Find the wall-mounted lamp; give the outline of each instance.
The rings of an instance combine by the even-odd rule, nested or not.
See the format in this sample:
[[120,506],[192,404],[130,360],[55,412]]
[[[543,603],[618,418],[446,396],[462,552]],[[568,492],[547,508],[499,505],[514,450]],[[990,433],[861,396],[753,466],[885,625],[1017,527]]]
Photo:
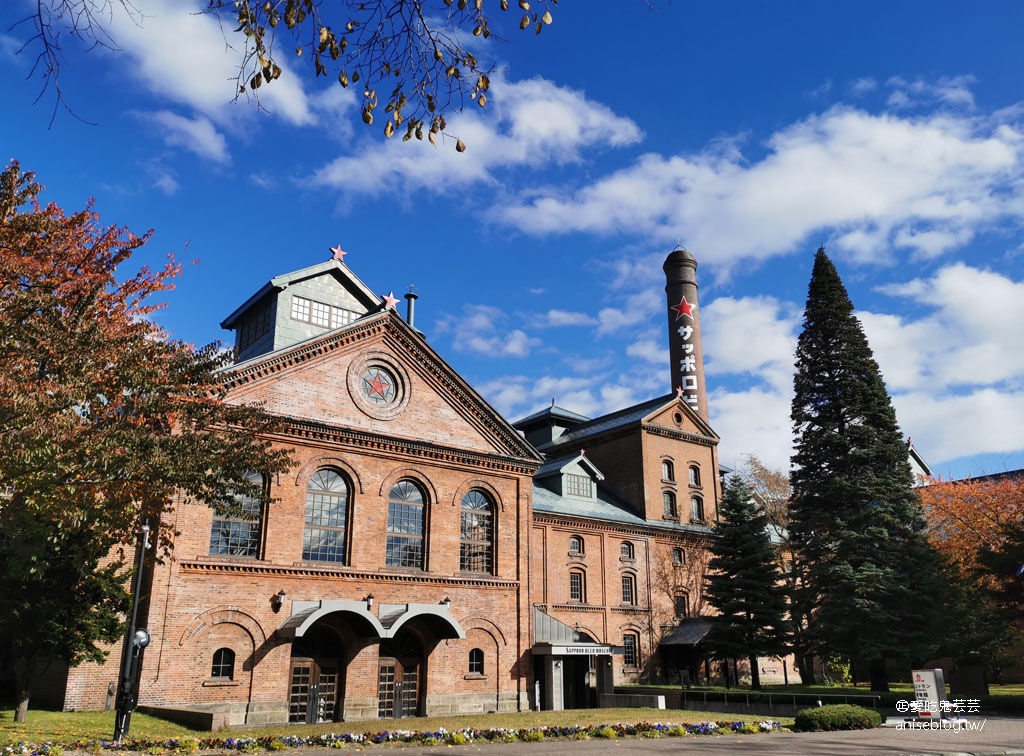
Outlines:
[[450,597],[446,596],[440,603],[446,607],[450,607],[451,601]]
[[372,610],[374,603],[374,597],[372,593],[365,595],[364,599],[368,611]]
[[286,593],[283,589],[272,596],[270,600],[273,611],[276,613],[280,611],[283,605]]

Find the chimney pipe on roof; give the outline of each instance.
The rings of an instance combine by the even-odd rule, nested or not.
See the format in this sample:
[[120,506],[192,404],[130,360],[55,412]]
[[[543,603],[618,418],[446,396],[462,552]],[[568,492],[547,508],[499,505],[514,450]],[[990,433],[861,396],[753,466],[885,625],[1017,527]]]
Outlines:
[[410,287],[410,291],[406,294],[404,296],[407,301],[407,322],[411,328],[415,328],[414,319],[415,311],[414,304],[416,299],[418,299],[418,295],[414,293],[412,284]]

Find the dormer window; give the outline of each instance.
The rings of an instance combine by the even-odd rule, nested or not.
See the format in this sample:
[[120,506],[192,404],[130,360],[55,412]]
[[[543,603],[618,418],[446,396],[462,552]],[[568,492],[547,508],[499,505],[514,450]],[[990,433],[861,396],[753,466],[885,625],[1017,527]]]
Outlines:
[[564,475],[564,490],[565,494],[586,498],[593,498],[594,493],[593,480],[586,475],[572,474],[568,473]]

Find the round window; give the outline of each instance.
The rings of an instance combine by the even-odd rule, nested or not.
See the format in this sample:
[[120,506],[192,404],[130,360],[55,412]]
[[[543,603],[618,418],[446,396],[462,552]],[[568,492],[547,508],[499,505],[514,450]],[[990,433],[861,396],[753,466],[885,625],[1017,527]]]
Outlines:
[[361,385],[363,396],[369,401],[378,406],[384,406],[394,401],[397,395],[395,377],[388,370],[376,365],[368,368],[362,372]]

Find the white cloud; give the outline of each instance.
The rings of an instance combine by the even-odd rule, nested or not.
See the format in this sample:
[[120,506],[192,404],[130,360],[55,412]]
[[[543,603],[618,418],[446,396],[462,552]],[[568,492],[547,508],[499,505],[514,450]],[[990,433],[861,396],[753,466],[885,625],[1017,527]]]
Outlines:
[[[217,123],[223,124],[238,118],[245,109],[232,107],[236,76],[242,54],[228,45],[241,41],[229,22],[222,28],[214,14],[206,12],[206,3],[195,0],[134,0],[134,6],[142,17],[138,24],[134,14],[112,11],[109,21],[110,35],[120,50],[115,55],[127,54],[132,60],[131,70],[154,94],[193,108]],[[294,125],[311,125],[315,118],[298,77],[286,69],[281,78],[261,88],[259,92],[261,105],[268,111]]]
[[705,362],[709,375],[719,375],[748,373],[778,391],[788,390],[792,384],[796,336],[800,322],[800,314],[795,308],[768,297],[749,297],[739,298],[721,297],[713,300],[703,311],[701,320],[702,340],[705,352]]
[[655,288],[647,288],[626,297],[625,306],[602,308],[598,314],[598,334],[605,334],[614,333],[639,326],[647,321],[649,317],[660,310],[664,303],[664,295]]
[[452,345],[455,350],[475,353],[495,357],[526,357],[532,349],[540,344],[540,340],[529,336],[520,329],[506,330],[505,325],[509,318],[505,312],[493,306],[468,304],[463,306],[460,316],[450,315],[440,319],[437,323],[438,333],[452,333]]
[[[867,335],[888,382],[898,391],[942,391],[972,387],[993,387],[1024,382],[1024,352],[1021,348],[1020,323],[1024,322],[1024,280],[1017,281],[997,273],[958,263],[943,268],[930,278],[881,287],[885,293],[910,300],[931,310],[929,314],[915,321],[868,313],[860,314]],[[1024,439],[1023,427],[1019,436]]]
[[531,234],[548,235],[573,232],[639,235],[657,244],[668,244],[681,237],[705,261],[727,266],[743,259],[762,259],[788,253],[812,235],[833,236],[829,249],[856,253],[862,261],[891,257],[893,245],[927,258],[964,243],[1002,218],[1024,218],[1024,138],[1019,124],[943,114],[913,119],[837,107],[776,132],[766,143],[767,154],[754,161],[718,144],[699,153],[670,156],[645,154],[630,165],[577,190],[561,187],[526,193],[518,204],[504,202],[493,209],[495,219]]
[[210,120],[202,116],[190,119],[165,110],[152,113],[137,113],[139,118],[154,125],[156,134],[168,145],[183,148],[199,156],[223,163],[230,160],[227,143],[224,137],[216,128]]
[[544,313],[539,314],[531,318],[531,325],[539,328],[558,327],[581,326],[589,326],[594,325],[598,322],[593,317],[585,313],[568,311],[557,309],[552,309]]
[[850,86],[851,92],[856,96],[862,96],[876,90],[878,87],[878,81],[869,77],[864,77],[856,80]]
[[627,356],[641,360],[645,362],[664,367],[667,374],[669,361],[669,351],[666,345],[664,333],[649,332],[645,337],[631,342],[626,349]]
[[345,192],[376,195],[389,190],[397,183],[412,187],[453,187],[480,182],[493,183],[495,169],[517,166],[542,167],[579,161],[581,149],[602,146],[617,147],[636,143],[642,137],[639,128],[630,120],[616,115],[606,107],[587,99],[583,93],[556,85],[543,79],[509,82],[495,79],[491,85],[491,101],[486,110],[474,109],[451,115],[447,132],[458,135],[469,148],[463,155],[455,151],[449,137],[440,137],[438,148],[425,141],[404,143],[399,139],[373,143],[357,155],[339,157],[318,171],[315,180]]

